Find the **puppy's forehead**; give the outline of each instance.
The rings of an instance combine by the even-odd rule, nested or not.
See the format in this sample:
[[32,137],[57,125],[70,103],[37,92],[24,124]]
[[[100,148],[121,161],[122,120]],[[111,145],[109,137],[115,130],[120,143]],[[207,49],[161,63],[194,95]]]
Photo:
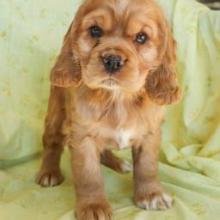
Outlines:
[[102,8],[108,10],[108,9],[112,10],[115,14],[117,16],[125,15],[125,14],[133,11],[137,11],[141,9],[143,10],[153,3],[153,1],[151,0],[87,0],[87,7],[91,9],[89,11],[95,10],[99,8]]
[[132,11],[136,11],[145,8],[149,0],[116,0],[108,1],[110,0],[106,0],[104,1],[111,6],[114,11],[116,15],[117,16],[123,16],[129,13],[132,13]]
[[[122,29],[124,31],[129,35],[133,35],[133,32],[136,33],[141,30],[144,25],[152,26],[150,21],[154,21],[157,16],[158,12],[155,2],[152,0],[87,0],[87,10],[85,10],[84,23],[86,23],[86,29],[90,25],[94,23],[99,25],[107,30],[118,30],[120,33]],[[126,29],[131,29],[134,31],[128,34]]]
[[115,0],[115,11],[119,14],[121,15],[122,14],[127,10],[129,5],[131,1],[132,0]]

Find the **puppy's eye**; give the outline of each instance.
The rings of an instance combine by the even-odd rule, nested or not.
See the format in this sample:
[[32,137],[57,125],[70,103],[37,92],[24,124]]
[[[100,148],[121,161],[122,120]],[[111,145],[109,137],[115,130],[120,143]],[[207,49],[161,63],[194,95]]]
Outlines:
[[93,26],[89,28],[89,32],[91,36],[91,37],[95,38],[99,38],[102,37],[103,33],[103,31],[100,27],[95,25],[96,26]]
[[142,32],[141,32],[137,34],[136,37],[135,41],[140,44],[142,44],[146,43],[146,42],[148,39],[148,37],[146,33]]

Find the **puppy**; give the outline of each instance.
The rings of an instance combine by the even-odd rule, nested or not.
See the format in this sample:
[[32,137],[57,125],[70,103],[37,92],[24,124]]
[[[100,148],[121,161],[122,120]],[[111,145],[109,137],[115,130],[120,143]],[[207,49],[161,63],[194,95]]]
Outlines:
[[76,197],[76,215],[78,220],[111,220],[111,209],[104,192],[104,185],[101,173],[100,162],[116,171],[125,172],[129,168],[125,162],[112,154],[111,149],[122,149],[128,147],[132,147],[133,159],[134,187],[134,201],[137,206],[143,209],[163,210],[172,207],[172,198],[164,192],[158,178],[158,153],[160,142],[160,128],[164,115],[164,106],[178,101],[180,97],[180,91],[177,81],[175,66],[176,59],[175,50],[175,43],[166,20],[161,10],[153,0],[86,0],[79,9],[65,37],[61,52],[51,73],[51,91],[43,141],[44,146],[42,166],[36,180],[42,186],[54,186],[60,184],[63,180],[59,165],[61,155],[64,145],[68,145],[70,150]]

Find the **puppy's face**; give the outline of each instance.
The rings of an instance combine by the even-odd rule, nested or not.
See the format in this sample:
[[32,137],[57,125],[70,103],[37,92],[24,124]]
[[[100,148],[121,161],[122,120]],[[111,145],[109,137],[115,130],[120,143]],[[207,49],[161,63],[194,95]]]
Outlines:
[[160,105],[170,104],[179,100],[180,96],[180,89],[177,81],[175,65],[176,61],[175,50],[175,44],[170,29],[162,12],[158,5],[152,0],[86,0],[77,13],[74,20],[65,37],[63,47],[55,65],[51,73],[51,81],[54,86],[65,87],[78,86],[81,82],[88,87],[92,89],[96,89],[103,88],[112,91],[124,91],[130,93],[135,93],[144,88],[148,96],[156,103]]
[[99,0],[87,1],[81,9],[81,15],[78,21],[78,26],[75,41],[76,42],[75,49],[78,55],[80,61],[82,78],[83,82],[90,88],[104,88],[110,90],[123,90],[131,92],[135,92],[141,89],[145,83],[146,78],[149,71],[157,66],[160,62],[161,48],[163,43],[162,37],[163,33],[160,32],[160,14],[157,7],[153,7],[152,2],[148,0]]

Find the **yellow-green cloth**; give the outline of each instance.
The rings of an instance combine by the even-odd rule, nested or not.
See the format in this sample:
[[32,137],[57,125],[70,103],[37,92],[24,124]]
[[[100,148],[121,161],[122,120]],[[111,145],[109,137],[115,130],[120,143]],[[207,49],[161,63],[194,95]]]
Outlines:
[[[220,214],[220,12],[210,10],[204,6],[192,0],[158,0],[165,11],[178,44],[178,74],[184,94],[182,102],[177,105],[168,107],[166,118],[163,128],[163,138],[161,146],[160,178],[166,190],[173,194],[175,201],[173,208],[165,212],[147,211],[141,210],[135,207],[132,201],[132,174],[120,175],[108,169],[103,167],[107,195],[113,207],[115,220],[220,220]],[[62,39],[77,9],[79,1],[75,0],[56,1],[52,0],[0,0],[0,170],[0,220],[67,220],[74,219],[73,208],[75,203],[68,150],[64,155],[62,161],[62,167],[65,177],[65,182],[60,186],[53,188],[42,188],[33,182],[40,163],[38,155],[42,148],[41,138],[46,111],[49,91],[49,72],[62,43]],[[119,152],[122,156],[130,158],[129,151]]]

